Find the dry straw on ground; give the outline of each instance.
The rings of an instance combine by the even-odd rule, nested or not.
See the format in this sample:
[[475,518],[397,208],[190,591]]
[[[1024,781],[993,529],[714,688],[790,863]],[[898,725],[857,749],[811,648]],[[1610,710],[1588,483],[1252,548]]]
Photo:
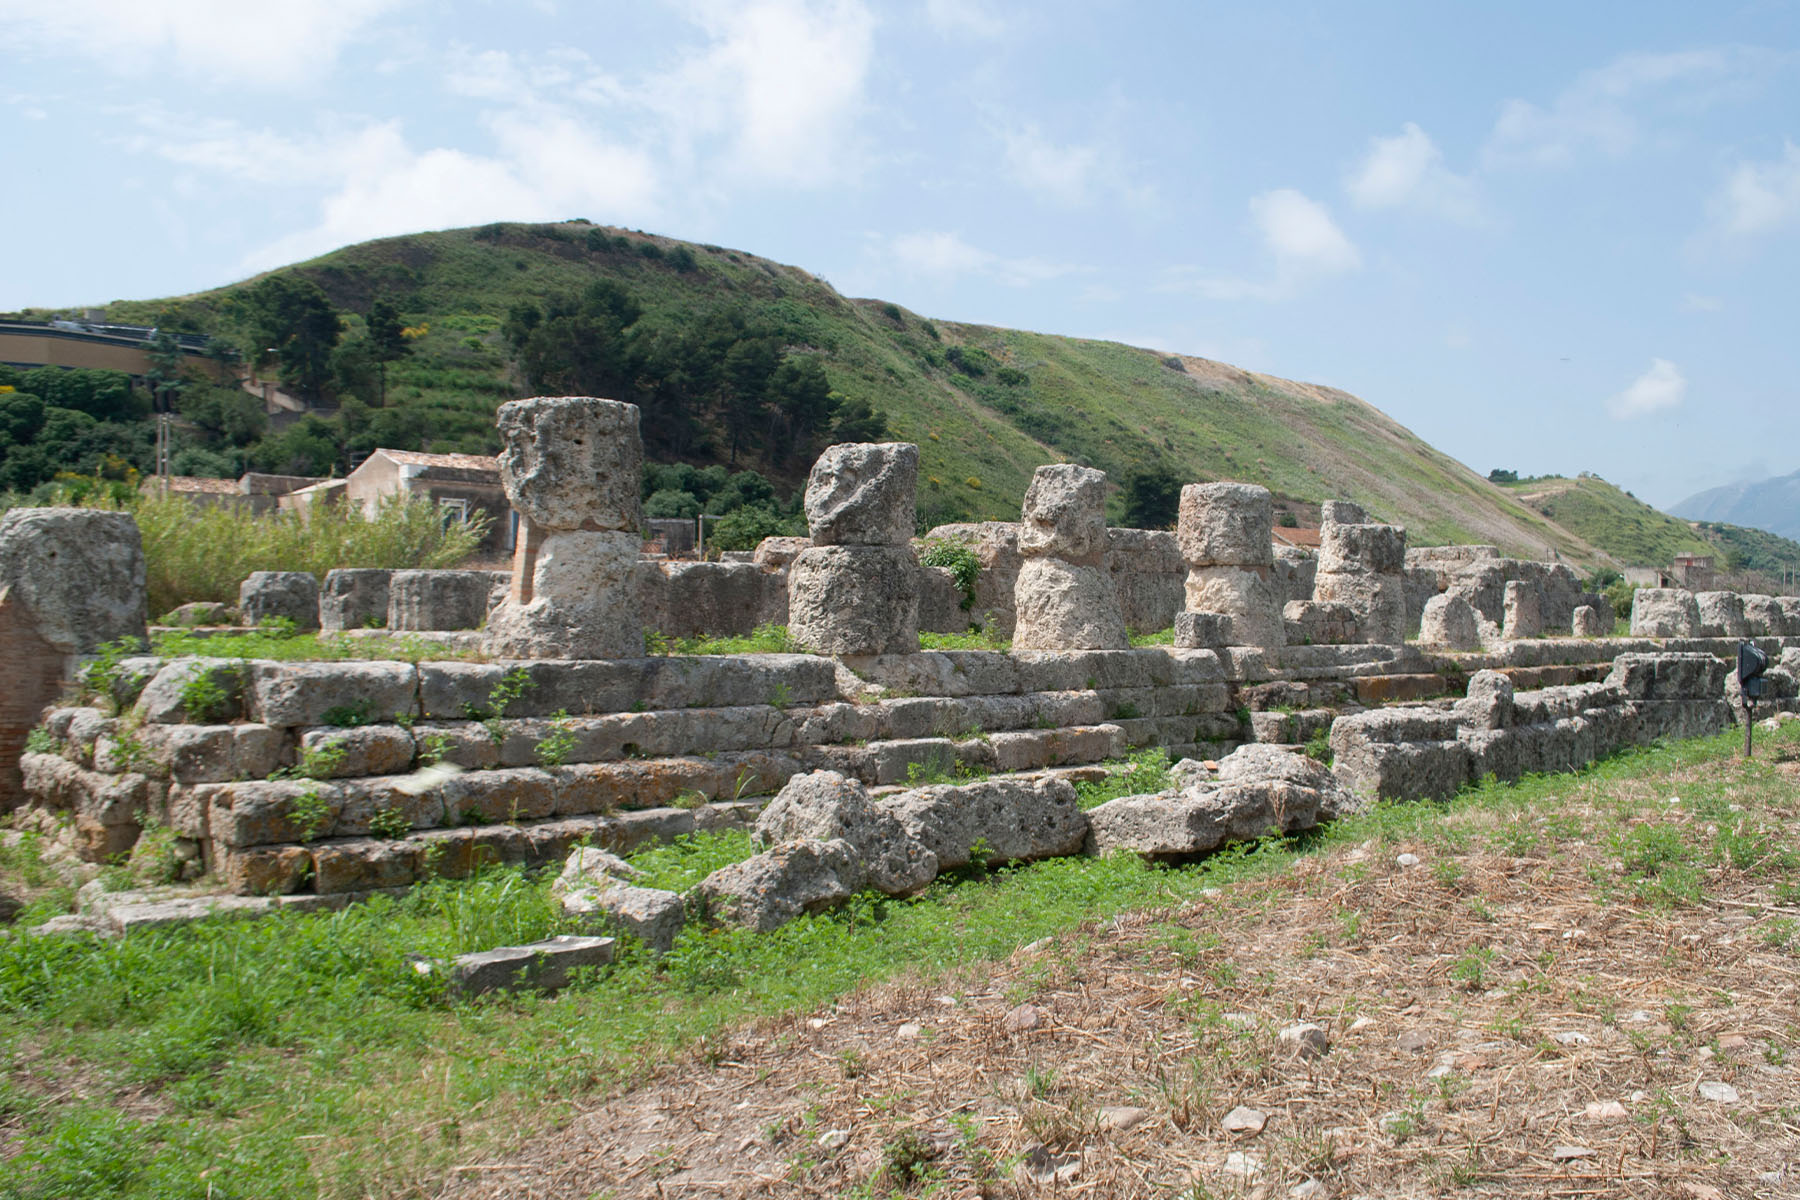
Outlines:
[[[499,1197],[1080,1196],[1103,1197],[1791,1197],[1800,1194],[1800,1073],[1791,1061],[1800,1028],[1800,963],[1787,944],[1800,910],[1779,902],[1755,861],[1709,865],[1703,905],[1656,907],[1657,891],[1635,891],[1617,836],[1638,824],[1703,842],[1721,827],[1653,793],[1672,779],[1571,786],[1558,805],[1510,813],[1478,812],[1419,841],[1367,845],[1302,859],[1281,878],[1229,887],[1182,911],[1138,915],[1024,950],[990,971],[866,990],[829,1010],[741,1032],[499,1161],[463,1163],[449,1194]],[[1324,1028],[1328,1052],[1303,1058],[1279,1031],[1299,1021]],[[1792,819],[1800,783],[1791,763],[1769,817]],[[1717,762],[1693,770],[1695,787],[1716,783]]]

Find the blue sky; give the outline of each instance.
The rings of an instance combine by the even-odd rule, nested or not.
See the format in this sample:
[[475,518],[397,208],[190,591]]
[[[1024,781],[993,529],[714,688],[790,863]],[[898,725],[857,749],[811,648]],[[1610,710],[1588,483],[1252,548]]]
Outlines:
[[1,309],[182,294],[377,235],[488,222],[579,217],[743,249],[814,270],[846,293],[892,299],[926,315],[1127,341],[1352,390],[1475,469],[1598,474],[1664,506],[1706,486],[1800,469],[1800,7],[1793,3],[1390,5],[818,0],[559,2],[0,0]]

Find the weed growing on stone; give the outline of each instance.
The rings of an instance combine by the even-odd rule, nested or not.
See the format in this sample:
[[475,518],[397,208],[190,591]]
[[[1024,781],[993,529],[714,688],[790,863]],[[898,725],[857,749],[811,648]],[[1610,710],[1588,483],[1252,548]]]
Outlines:
[[26,752],[45,754],[59,754],[63,744],[46,729],[40,726],[34,728],[28,733],[25,748]]
[[93,656],[80,667],[78,674],[83,699],[103,701],[112,711],[116,712],[120,668],[124,659],[143,652],[143,641],[134,637],[124,637],[98,646]]
[[397,807],[388,807],[379,810],[372,814],[369,820],[369,827],[372,835],[389,839],[397,839],[403,837],[413,829],[413,823],[404,811]]
[[569,754],[575,748],[576,738],[566,708],[555,713],[550,728],[535,746],[534,753],[540,765],[547,767],[561,766],[566,762]]
[[329,707],[321,715],[321,723],[330,726],[345,728],[357,727],[373,723],[376,719],[370,699],[364,698],[351,704]]
[[1158,792],[1170,787],[1173,783],[1167,751],[1159,747],[1149,747],[1135,753],[1121,765],[1112,767],[1104,780],[1096,782],[1082,782],[1075,785],[1080,807],[1088,809],[1124,796]]
[[317,788],[307,789],[290,801],[288,809],[289,818],[297,829],[301,843],[309,843],[325,830],[331,819],[330,807]]
[[928,651],[977,650],[1004,653],[1011,650],[1011,641],[990,628],[982,628],[959,633],[937,633],[921,631],[919,635],[921,649]]
[[180,693],[180,702],[185,713],[190,721],[203,724],[212,722],[225,714],[229,700],[229,691],[219,680],[217,670],[199,669],[183,684]]

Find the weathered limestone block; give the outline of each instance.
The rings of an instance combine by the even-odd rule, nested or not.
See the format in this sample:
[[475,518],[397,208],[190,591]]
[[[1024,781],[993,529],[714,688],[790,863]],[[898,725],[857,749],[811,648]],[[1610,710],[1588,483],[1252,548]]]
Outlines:
[[1435,596],[1426,603],[1422,613],[1420,643],[1431,648],[1459,651],[1480,649],[1480,633],[1475,610],[1461,594],[1445,593]]
[[319,594],[319,624],[323,631],[338,631],[383,625],[388,621],[389,585],[393,570],[374,568],[333,569],[327,573]]
[[641,561],[636,569],[644,626],[669,636],[745,634],[766,623],[787,624],[788,613],[786,573],[766,571],[752,563],[666,562]]
[[291,755],[283,732],[261,724],[197,725],[146,723],[138,735],[147,750],[174,782],[181,784],[224,782],[239,778],[262,779],[285,763]]
[[1776,599],[1783,619],[1784,636],[1793,636],[1800,635],[1800,597],[1792,596],[1781,596]]
[[1206,773],[1190,772],[1180,791],[1124,797],[1089,811],[1089,850],[1098,854],[1124,849],[1153,858],[1176,859],[1208,852],[1227,842],[1256,839],[1270,833],[1303,829],[1355,810],[1360,802],[1321,764],[1281,747],[1253,744],[1238,748],[1220,762],[1216,780]]
[[1187,569],[1174,532],[1109,527],[1107,549],[1103,563],[1118,599],[1121,615],[1129,631],[1157,631],[1170,628],[1185,605],[1184,581]]
[[1278,547],[1275,553],[1274,576],[1283,604],[1298,600],[1311,600],[1318,568],[1317,556],[1301,547]]
[[1710,591],[1696,594],[1695,600],[1701,626],[1701,636],[1728,637],[1744,637],[1750,634],[1745,615],[1743,600],[1737,593],[1729,591]]
[[328,834],[337,823],[346,798],[341,785],[307,781],[249,781],[214,785],[206,792],[210,808],[206,819],[209,836],[219,845],[232,848],[308,841]]
[[907,654],[918,650],[918,565],[909,545],[889,546],[816,546],[800,553],[789,569],[789,634],[796,643],[816,653],[838,655]]
[[875,805],[864,785],[837,772],[824,771],[794,776],[757,819],[753,836],[764,848],[804,838],[820,841],[843,840],[858,854],[868,885],[892,896],[918,891],[934,879],[940,867],[935,856],[909,834],[891,812]]
[[805,495],[805,509],[812,545],[897,546],[906,544],[914,532],[918,447],[910,443],[841,443],[824,449],[812,467]]
[[[246,686],[246,706],[252,719],[274,726],[309,726],[339,723],[344,716],[375,720],[417,714],[417,669],[405,662],[278,662],[258,660],[249,664],[250,677]],[[161,675],[150,687],[158,688]]]
[[941,539],[961,542],[973,550],[980,564],[975,586],[976,597],[970,615],[986,629],[992,630],[1001,636],[1010,636],[1014,621],[1013,605],[1017,574],[1023,560],[1018,547],[1018,523],[990,522],[952,524],[935,527],[926,534],[927,540]]
[[1280,597],[1269,567],[1226,565],[1191,566],[1185,585],[1187,611],[1220,613],[1230,619],[1232,645],[1278,647],[1287,643],[1281,612]]
[[1700,624],[1699,611],[1693,594],[1685,589],[1641,588],[1634,593],[1631,620],[1631,636],[1662,638],[1698,636]]
[[1181,491],[1177,537],[1184,560],[1192,567],[1231,566],[1268,567],[1274,562],[1271,532],[1273,525],[1273,499],[1266,488],[1250,484],[1224,482],[1186,485]]
[[1405,530],[1395,525],[1329,523],[1322,527],[1318,569],[1320,574],[1366,573],[1397,575],[1403,570],[1405,562]]
[[813,543],[809,537],[775,536],[763,539],[755,549],[752,563],[766,570],[776,570],[785,569],[801,551],[810,547]]
[[530,584],[515,579],[515,594],[490,614],[484,646],[497,657],[587,659],[635,658],[643,655],[643,636],[635,573],[640,545],[638,533],[631,531],[558,531],[544,536],[530,565]]
[[451,990],[468,997],[500,990],[510,991],[529,990],[551,992],[566,986],[575,969],[599,967],[612,961],[615,943],[612,938],[563,934],[535,943],[460,955],[452,963],[448,973]]
[[921,567],[919,571],[919,599],[918,620],[919,630],[926,632],[959,633],[967,631],[970,626],[969,612],[964,608],[966,598],[949,569],[940,567]]
[[27,752],[19,759],[24,793],[41,808],[71,812],[74,819],[74,849],[86,861],[107,861],[116,855],[128,852],[137,839],[143,821],[160,806],[164,785],[140,773],[108,774],[90,771],[57,755]]
[[1213,649],[1234,644],[1232,618],[1222,613],[1185,610],[1176,614],[1174,625],[1174,646],[1184,649]]
[[186,628],[232,624],[235,619],[234,611],[224,604],[208,601],[197,601],[180,605],[164,616],[163,624]]
[[1026,559],[1048,557],[1088,566],[1098,566],[1110,543],[1104,517],[1106,474],[1102,471],[1066,463],[1037,467],[1022,504],[1018,541],[1019,551]]
[[573,890],[561,897],[562,910],[590,927],[635,937],[654,953],[667,953],[686,922],[686,909],[682,897],[676,892],[616,882]]
[[844,841],[797,840],[783,844],[716,871],[700,882],[690,893],[710,917],[761,932],[768,932],[802,915],[824,911],[845,902],[861,890],[865,879],[854,847]]
[[1465,727],[1480,730],[1499,730],[1511,727],[1514,722],[1515,689],[1508,676],[1492,670],[1479,671],[1470,679],[1465,697],[1452,705],[1457,719]]
[[641,525],[642,444],[639,429],[639,409],[634,405],[588,397],[537,398],[506,402],[498,410],[497,423],[503,446],[499,459],[502,482],[513,508],[540,531],[638,532]]
[[389,585],[389,604],[386,616],[387,628],[398,631],[454,630],[479,628],[487,618],[492,581],[487,571],[449,570],[404,570],[393,572]]
[[1708,654],[1651,654],[1629,653],[1617,657],[1605,683],[1619,689],[1628,700],[1663,702],[1695,700],[1716,700],[1722,697],[1727,663]]
[[126,637],[146,637],[146,567],[137,522],[127,513],[77,508],[14,508],[0,515],[0,590],[8,593],[13,603],[23,606],[38,637],[61,655],[91,654],[99,645]]
[[1301,600],[1288,602],[1283,609],[1283,618],[1287,641],[1290,645],[1317,644],[1359,644],[1363,642],[1360,615],[1347,604]]
[[1364,642],[1376,645],[1404,645],[1406,638],[1406,606],[1404,580],[1402,576],[1367,573],[1339,574],[1321,572],[1315,582],[1315,601],[1323,603],[1340,603],[1348,605],[1358,616]]
[[421,855],[426,843],[405,839],[397,840],[354,838],[321,843],[312,848],[314,890],[321,895],[409,886],[418,879]]
[[1507,640],[1521,640],[1541,636],[1545,630],[1541,614],[1540,597],[1536,584],[1526,581],[1514,580],[1505,584],[1504,618],[1501,635]]
[[241,621],[248,625],[259,625],[272,619],[292,620],[296,628],[303,631],[319,629],[319,590],[317,578],[308,572],[284,571],[255,571],[240,584],[238,607]]
[[402,773],[410,769],[416,752],[415,733],[397,724],[371,724],[348,728],[320,727],[307,729],[301,734],[300,757],[314,778],[382,776]]
[[939,872],[967,865],[975,851],[984,853],[988,862],[1028,861],[1077,853],[1086,838],[1087,820],[1078,805],[1074,787],[1062,779],[1031,780],[994,779],[966,785],[936,785],[919,788],[877,801],[877,807],[893,815],[906,832],[935,857]]
[[[245,684],[242,665],[235,661],[194,657],[172,659],[161,667],[140,692],[134,708],[135,715],[143,722],[151,724],[210,723],[228,721],[243,715]],[[203,700],[210,704],[210,711],[199,711]]]
[[[533,768],[509,768],[462,773],[444,782],[438,790],[444,810],[444,821],[449,824],[515,824],[521,821],[543,819],[558,812],[558,780],[546,771]],[[420,826],[433,822],[417,821]]]
[[1019,571],[1015,592],[1014,648],[1020,650],[1117,650],[1129,647],[1129,639],[1115,593],[1106,572],[1100,566],[1084,565],[1058,557],[1026,558]]
[[1746,626],[1746,636],[1786,636],[1794,632],[1789,629],[1787,616],[1779,598],[1760,594],[1745,594],[1741,596]]
[[1615,624],[1613,611],[1609,603],[1603,607],[1587,605],[1580,606],[1575,609],[1572,618],[1572,632],[1575,637],[1592,638],[1611,636]]
[[1347,500],[1326,500],[1321,505],[1321,528],[1330,525],[1363,525],[1368,523],[1367,512],[1363,507]]

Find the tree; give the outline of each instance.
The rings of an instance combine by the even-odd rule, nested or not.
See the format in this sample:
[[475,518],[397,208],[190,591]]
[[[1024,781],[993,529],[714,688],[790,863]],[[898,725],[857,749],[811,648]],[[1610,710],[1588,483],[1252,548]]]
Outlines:
[[1160,464],[1144,468],[1136,468],[1128,473],[1123,484],[1124,520],[1128,527],[1148,529],[1169,529],[1175,525],[1179,514],[1181,479],[1173,472]]
[[371,355],[378,366],[379,384],[378,405],[385,407],[385,389],[387,364],[406,356],[413,350],[405,335],[405,326],[394,306],[384,299],[375,299],[366,318]]
[[243,293],[243,305],[259,347],[258,356],[273,354],[279,366],[280,379],[310,401],[321,399],[331,375],[332,354],[341,336],[342,322],[322,290],[308,279],[292,275],[270,275]]
[[150,341],[146,354],[151,366],[146,375],[146,382],[150,391],[154,410],[160,414],[174,411],[185,383],[182,373],[184,358],[181,346],[172,332],[159,327]]

